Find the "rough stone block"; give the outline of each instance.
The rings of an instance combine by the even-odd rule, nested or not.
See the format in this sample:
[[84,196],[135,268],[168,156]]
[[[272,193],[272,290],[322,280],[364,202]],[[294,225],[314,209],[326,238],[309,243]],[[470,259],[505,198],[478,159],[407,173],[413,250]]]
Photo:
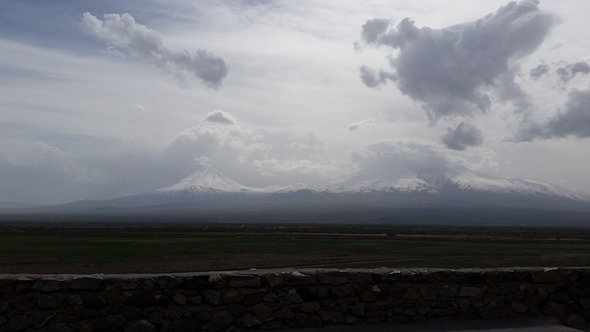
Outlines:
[[271,316],[275,309],[276,308],[272,306],[267,304],[256,304],[252,309],[253,313],[259,317],[263,319],[267,319]]
[[317,280],[313,277],[310,275],[301,273],[301,272],[296,271],[291,273],[285,274],[283,276],[283,281],[285,285],[290,286],[295,286],[310,285],[317,284]]
[[352,314],[358,317],[364,317],[366,308],[364,304],[360,303],[358,304],[356,304],[349,307],[351,315]]
[[265,287],[273,288],[282,287],[283,285],[283,278],[281,274],[277,273],[271,273],[263,276],[263,282]]
[[338,311],[334,310],[330,311],[319,311],[319,313],[318,313],[320,317],[323,321],[325,325],[329,325],[342,324],[344,321],[344,317],[342,313]]
[[239,289],[230,289],[222,291],[222,303],[242,303],[244,299],[244,295],[243,294]]
[[460,288],[459,295],[461,297],[479,298],[483,297],[485,290],[486,289],[479,287],[465,286]]
[[517,313],[522,314],[526,313],[529,309],[528,308],[524,303],[518,302],[513,302],[511,305],[512,309]]
[[69,288],[73,290],[86,290],[91,291],[96,290],[102,285],[104,278],[104,274],[94,274],[96,275],[81,276],[75,277],[71,280],[69,284]]
[[353,286],[349,284],[345,284],[347,285],[335,286],[334,286],[330,288],[330,292],[334,297],[338,298],[342,298],[353,297],[355,294],[355,290]]
[[144,319],[140,320],[127,323],[124,329],[125,332],[154,332],[156,331],[156,327],[151,323],[147,320]]
[[299,309],[300,310],[303,312],[308,313],[316,313],[320,311],[321,309],[321,307],[319,303],[317,302],[306,302],[308,303],[304,303]]
[[299,313],[297,313],[296,318],[297,324],[303,327],[310,327],[317,328],[323,326],[323,321],[320,317],[315,314]]
[[[14,300],[14,305],[13,305],[15,309],[22,312],[26,312],[31,310],[35,307],[35,303],[25,295],[18,295]],[[2,310],[4,311],[2,312],[6,311],[8,310]]]
[[38,297],[37,301],[37,305],[39,308],[46,309],[59,309],[65,307],[65,300],[63,300],[54,295],[49,295],[43,294]]
[[220,311],[222,312],[215,313],[212,318],[209,324],[209,329],[212,331],[221,331],[225,329],[231,325],[234,319],[234,318],[230,312],[226,311]]
[[37,279],[31,287],[34,290],[45,292],[56,292],[65,289],[66,285],[64,279],[60,278],[45,278],[41,279]]
[[258,318],[250,314],[246,314],[242,319],[242,324],[244,327],[251,328],[258,327],[262,325],[262,321]]
[[187,304],[187,299],[185,295],[181,293],[176,293],[172,298],[173,302],[177,304],[178,305],[183,305]]
[[286,304],[301,303],[303,302],[303,300],[299,293],[294,289],[290,289],[284,297],[284,301]]
[[9,331],[21,331],[30,326],[34,323],[33,322],[28,316],[24,315],[17,315],[9,319],[7,324],[6,325],[6,329]]
[[217,305],[221,303],[221,292],[219,291],[206,291],[204,292],[203,293],[203,297],[205,298],[205,302],[208,304],[213,305]]
[[531,276],[534,282],[539,283],[553,283],[558,282],[561,280],[560,271],[557,269],[545,269],[542,271],[535,271],[531,273]]
[[346,273],[334,271],[321,271],[319,272],[318,273],[319,281],[321,284],[332,285],[341,285],[346,283],[349,281],[348,276]]
[[426,289],[422,288],[421,290],[420,288],[420,293],[421,297],[427,300],[436,300],[437,296],[437,292],[433,289],[427,288]]
[[261,286],[261,277],[254,275],[230,274],[224,276],[224,280],[228,283],[230,287],[241,288],[255,288]]
[[145,291],[138,291],[140,292],[133,293],[130,297],[126,299],[125,304],[129,306],[140,307],[150,306],[154,304],[154,296],[151,292]]
[[292,309],[288,307],[284,307],[273,314],[273,317],[275,317],[282,320],[290,320],[294,318],[295,318],[295,311]]
[[177,287],[181,285],[184,281],[183,279],[177,277],[171,276],[162,276],[157,279],[160,289],[172,289]]

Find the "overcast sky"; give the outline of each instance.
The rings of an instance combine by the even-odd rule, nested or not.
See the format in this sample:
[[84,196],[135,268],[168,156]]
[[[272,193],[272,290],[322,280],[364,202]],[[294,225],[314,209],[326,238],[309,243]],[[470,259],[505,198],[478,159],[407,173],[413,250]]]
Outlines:
[[[256,187],[317,181],[363,167],[353,157],[365,148],[396,149],[395,155],[412,154],[412,149],[433,149],[474,170],[493,175],[526,178],[552,183],[575,191],[590,192],[590,48],[589,0],[541,1],[420,0],[416,1],[376,0],[361,1],[197,0],[120,0],[56,1],[5,0],[0,3],[0,200],[42,204],[113,197],[143,192],[172,184],[195,170],[204,159],[228,176],[245,185]],[[384,158],[384,168],[399,166],[394,160]]]

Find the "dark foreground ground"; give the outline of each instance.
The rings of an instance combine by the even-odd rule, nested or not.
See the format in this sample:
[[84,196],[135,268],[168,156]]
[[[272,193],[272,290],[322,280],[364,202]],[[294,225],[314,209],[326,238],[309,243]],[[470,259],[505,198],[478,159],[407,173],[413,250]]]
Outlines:
[[119,273],[176,272],[296,267],[436,267],[449,268],[472,267],[546,266],[590,266],[590,228],[534,228],[520,227],[454,226],[304,225],[177,224],[69,223],[2,222],[0,226],[0,273]]

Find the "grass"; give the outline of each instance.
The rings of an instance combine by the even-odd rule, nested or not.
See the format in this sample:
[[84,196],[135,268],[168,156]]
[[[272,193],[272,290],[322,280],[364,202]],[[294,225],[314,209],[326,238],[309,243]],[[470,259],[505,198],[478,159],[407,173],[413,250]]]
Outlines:
[[278,235],[274,236],[234,235],[199,236],[117,235],[110,234],[105,236],[72,234],[62,235],[49,234],[27,235],[0,235],[0,261],[13,263],[43,261],[78,262],[112,262],[146,260],[156,261],[166,259],[196,259],[210,255],[255,254],[283,254],[320,253],[341,257],[346,254],[365,255],[375,254],[391,257],[391,261],[358,263],[350,264],[355,267],[389,266],[394,267],[468,267],[529,266],[590,266],[590,244],[585,241],[523,240],[439,239],[413,239],[389,237],[373,239],[359,238],[307,237],[303,235],[292,236]]

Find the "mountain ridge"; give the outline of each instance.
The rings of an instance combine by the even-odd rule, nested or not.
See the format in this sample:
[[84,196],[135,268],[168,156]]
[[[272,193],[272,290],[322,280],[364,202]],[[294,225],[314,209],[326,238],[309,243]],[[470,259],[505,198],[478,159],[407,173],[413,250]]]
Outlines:
[[[160,188],[153,191],[106,200],[85,200],[59,205],[22,210],[18,213],[66,213],[159,216],[206,216],[217,219],[260,220],[324,220],[335,218],[345,220],[399,220],[399,214],[414,221],[408,211],[414,211],[415,218],[430,213],[435,213],[430,218],[450,220],[464,220],[468,216],[474,220],[488,220],[492,221],[511,220],[516,223],[528,214],[552,222],[549,214],[541,211],[582,211],[583,216],[576,218],[577,222],[584,222],[585,212],[590,218],[590,200],[584,195],[571,192],[556,186],[535,181],[490,176],[460,168],[435,171],[408,169],[388,174],[381,172],[374,173],[363,170],[311,185],[271,186],[263,188],[246,187],[226,176],[210,165],[200,165],[197,170],[173,185]],[[568,213],[564,213],[565,218],[570,218]]]

